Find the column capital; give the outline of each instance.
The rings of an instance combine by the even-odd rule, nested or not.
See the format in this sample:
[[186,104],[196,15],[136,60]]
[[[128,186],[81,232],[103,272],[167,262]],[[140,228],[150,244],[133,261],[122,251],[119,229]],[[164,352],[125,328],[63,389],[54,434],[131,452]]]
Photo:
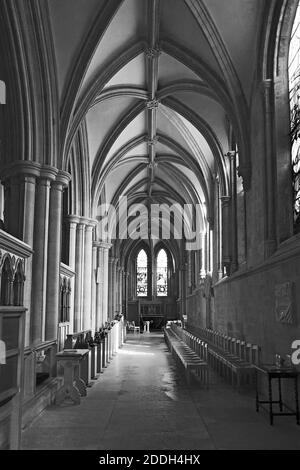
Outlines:
[[231,199],[231,197],[229,196],[221,196],[220,199],[223,205],[225,205],[229,203]]
[[88,232],[92,232],[94,228],[94,225],[92,225],[86,224],[85,227],[85,231]]
[[87,226],[94,227],[97,225],[97,221],[95,219],[87,218],[82,218],[82,220]]
[[54,167],[47,165],[43,165],[41,168],[39,178],[42,179],[48,180],[52,182],[53,181],[56,179],[58,173],[58,169]]
[[57,175],[54,184],[60,184],[64,188],[68,187],[69,183],[71,180],[71,176],[69,173],[62,170],[60,170]]
[[71,224],[75,224],[77,225],[79,223],[80,219],[80,217],[75,215],[68,215],[66,218],[67,221]]
[[227,157],[231,160],[233,160],[236,156],[236,152],[235,150],[231,150],[233,151],[229,151],[226,155],[225,153],[225,157]]
[[261,82],[262,84],[262,88],[264,93],[268,93],[272,88],[274,84],[274,83],[273,79],[265,79]]
[[32,176],[36,178],[40,176],[41,166],[40,164],[34,162],[26,161],[16,161],[9,165],[4,167],[1,171],[1,177],[2,181],[8,180],[9,179],[14,176],[18,175],[19,176]]
[[93,246],[107,250],[109,250],[112,246],[112,244],[106,242],[100,241],[95,241],[93,244]]

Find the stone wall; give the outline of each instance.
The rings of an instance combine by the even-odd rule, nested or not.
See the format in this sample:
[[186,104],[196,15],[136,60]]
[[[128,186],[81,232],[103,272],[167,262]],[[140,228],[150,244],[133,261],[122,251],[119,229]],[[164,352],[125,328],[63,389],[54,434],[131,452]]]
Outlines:
[[[283,355],[289,354],[291,350],[291,344],[296,339],[300,339],[300,313],[299,309],[300,301],[300,253],[291,253],[280,256],[274,256],[266,263],[252,270],[232,277],[222,281],[214,287],[215,294],[216,313],[214,324],[214,328],[241,339],[258,344],[262,347],[262,360],[268,362],[273,360],[276,353]],[[276,306],[280,308],[280,296],[277,291],[284,283],[290,283],[292,288],[292,320],[286,319],[285,320],[293,323],[280,322],[276,315]],[[287,300],[281,295],[282,308]]]

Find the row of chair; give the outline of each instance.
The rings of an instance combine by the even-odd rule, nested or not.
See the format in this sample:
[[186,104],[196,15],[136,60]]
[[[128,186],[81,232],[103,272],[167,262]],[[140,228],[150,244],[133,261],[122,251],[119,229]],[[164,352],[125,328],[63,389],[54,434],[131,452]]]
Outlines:
[[242,386],[249,385],[253,385],[255,372],[254,366],[259,364],[260,360],[260,349],[258,345],[246,342],[227,335],[221,332],[205,328],[197,328],[197,336],[208,342],[208,361],[212,368],[234,386],[240,390]]
[[208,347],[207,343],[196,336],[194,335],[190,332],[177,325],[173,324],[171,327],[172,331],[185,342],[185,344],[191,348],[200,358],[200,359],[206,361],[207,363],[208,357]]
[[180,363],[184,367],[187,381],[190,384],[192,374],[199,381],[207,387],[209,383],[209,375],[207,359],[207,344],[194,336],[190,333],[179,326],[173,324],[164,329],[165,340],[176,361]]

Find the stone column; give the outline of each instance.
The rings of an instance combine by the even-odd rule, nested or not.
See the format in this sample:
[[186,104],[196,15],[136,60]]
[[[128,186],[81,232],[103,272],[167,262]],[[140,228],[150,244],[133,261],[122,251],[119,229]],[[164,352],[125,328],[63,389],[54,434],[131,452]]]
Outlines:
[[208,230],[209,236],[209,249],[208,253],[209,261],[209,272],[212,273],[213,271],[213,231],[209,226],[209,232]]
[[77,332],[82,331],[83,325],[82,310],[83,312],[83,277],[84,273],[83,269],[84,255],[84,244],[85,224],[80,221],[77,226],[76,237],[76,255],[75,270],[76,274],[75,283],[75,292],[74,319],[74,331]]
[[181,313],[185,315],[187,314],[187,271],[188,267],[187,263],[184,262],[181,266]]
[[108,305],[109,283],[108,271],[109,265],[109,250],[111,247],[111,245],[107,243],[102,243],[103,249],[103,298],[102,302],[103,316],[103,323],[107,322],[108,316]]
[[230,228],[231,228],[230,233],[231,255],[231,272],[235,272],[238,268],[238,253],[237,230],[237,178],[236,155],[236,151],[230,151],[227,155],[230,161],[230,168],[231,190],[231,195]]
[[[34,232],[34,222],[35,202],[36,180],[36,176],[25,175],[23,180],[24,196],[23,224],[23,241],[32,247],[33,246]],[[29,346],[30,342],[30,327],[31,305],[32,277],[32,263],[33,261],[32,256],[26,260],[25,271],[26,282],[24,284],[24,298],[23,303],[27,310],[26,315],[25,338],[25,347]]]
[[217,251],[218,255],[217,256],[218,276],[218,280],[221,280],[223,276],[222,255],[222,217],[221,198],[220,183],[219,178],[216,179],[217,191],[216,197],[217,201],[217,222],[216,226],[217,246]]
[[[1,179],[5,188],[3,206],[3,216],[5,220],[5,227],[8,232],[14,234],[28,245],[33,248],[34,234],[34,223],[36,180],[40,176],[41,165],[27,161],[18,161],[2,171]],[[24,292],[23,305],[27,308],[25,324],[25,347],[29,346],[30,342],[31,293],[32,287],[32,256],[26,260],[25,267],[25,271],[26,281],[24,285]]]
[[108,317],[111,318],[112,316],[112,311],[113,287],[112,283],[113,273],[114,258],[111,255],[109,258],[108,278]]
[[182,315],[183,314],[182,309],[182,297],[183,293],[182,276],[182,270],[180,267],[178,270],[178,285],[179,283],[178,295],[180,315]]
[[129,273],[126,271],[124,271],[123,282],[124,282],[123,299],[123,306],[124,306],[123,310],[124,318],[127,318],[127,314],[128,306],[127,308],[128,296],[128,283]]
[[222,263],[226,270],[227,274],[229,274],[230,270],[231,259],[230,244],[230,202],[231,198],[227,196],[221,197],[222,205]]
[[98,330],[103,324],[102,312],[103,296],[103,250],[99,242],[96,242],[94,245],[97,251],[96,260],[96,269],[95,273],[96,281],[96,329]]
[[69,226],[70,227],[69,234],[70,239],[69,242],[69,265],[72,270],[76,269],[75,268],[76,252],[76,238],[77,226],[79,222],[79,217],[73,216],[68,216]]
[[57,174],[57,170],[50,167],[43,167],[38,182],[36,190],[35,207],[34,242],[33,247],[34,251],[33,260],[32,283],[32,294],[31,303],[32,307],[31,330],[31,340],[35,345],[45,340],[46,305],[47,293],[47,274],[48,252],[49,207],[50,199],[50,182],[55,180]]
[[[69,226],[69,265],[72,270],[75,271],[76,249],[76,240],[77,226],[79,222],[79,218],[75,216],[68,216]],[[75,281],[76,273],[74,278],[72,276],[71,283],[70,309],[70,333],[74,332],[74,327],[75,315],[74,311],[75,299]]]
[[59,318],[60,288],[59,290],[60,272],[61,240],[62,216],[62,200],[63,188],[67,186],[71,176],[64,172],[60,172],[51,185],[50,199],[49,220],[48,253],[47,276],[47,288],[46,311],[46,326],[45,339],[48,341],[53,340],[57,338]]
[[83,330],[87,330],[91,329],[91,299],[92,291],[91,287],[92,279],[92,254],[93,234],[94,224],[88,223],[85,228],[84,253],[84,258],[83,291]]
[[264,184],[265,192],[265,258],[267,258],[274,253],[276,246],[276,218],[275,216],[276,212],[275,207],[276,203],[276,199],[274,195],[275,181],[275,168],[274,161],[273,128],[273,81],[269,79],[263,82],[264,105],[265,119],[265,173],[264,177],[265,185]]
[[207,233],[203,232],[201,234],[201,263],[200,276],[201,278],[205,278],[207,271],[207,256],[206,238],[206,234]]
[[119,270],[119,310],[119,314],[123,313],[122,312],[122,303],[123,283],[123,273],[124,271],[122,267],[120,267]]
[[118,261],[120,261],[116,258],[114,259],[113,268],[112,286],[113,292],[112,311],[112,315],[111,320],[113,320],[116,314],[117,303],[118,285],[118,279],[117,275]]
[[98,330],[97,321],[97,310],[96,306],[97,296],[97,247],[94,243],[93,245],[92,252],[92,287],[91,285],[92,293],[91,303],[92,319],[92,323],[91,328],[94,335],[94,332]]

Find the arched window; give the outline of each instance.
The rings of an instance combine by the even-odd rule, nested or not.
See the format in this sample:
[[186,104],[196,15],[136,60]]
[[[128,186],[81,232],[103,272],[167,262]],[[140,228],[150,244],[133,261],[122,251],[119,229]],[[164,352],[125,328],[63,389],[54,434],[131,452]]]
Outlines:
[[288,68],[289,74],[289,96],[290,100],[291,122],[292,167],[293,189],[293,199],[294,221],[295,230],[300,232],[300,7],[298,5],[291,37],[290,43]]
[[148,293],[148,257],[145,251],[146,250],[141,249],[137,257],[137,296],[140,297],[147,297]]
[[158,252],[157,259],[156,284],[157,294],[158,297],[167,296],[168,294],[168,260],[166,252],[163,248]]

